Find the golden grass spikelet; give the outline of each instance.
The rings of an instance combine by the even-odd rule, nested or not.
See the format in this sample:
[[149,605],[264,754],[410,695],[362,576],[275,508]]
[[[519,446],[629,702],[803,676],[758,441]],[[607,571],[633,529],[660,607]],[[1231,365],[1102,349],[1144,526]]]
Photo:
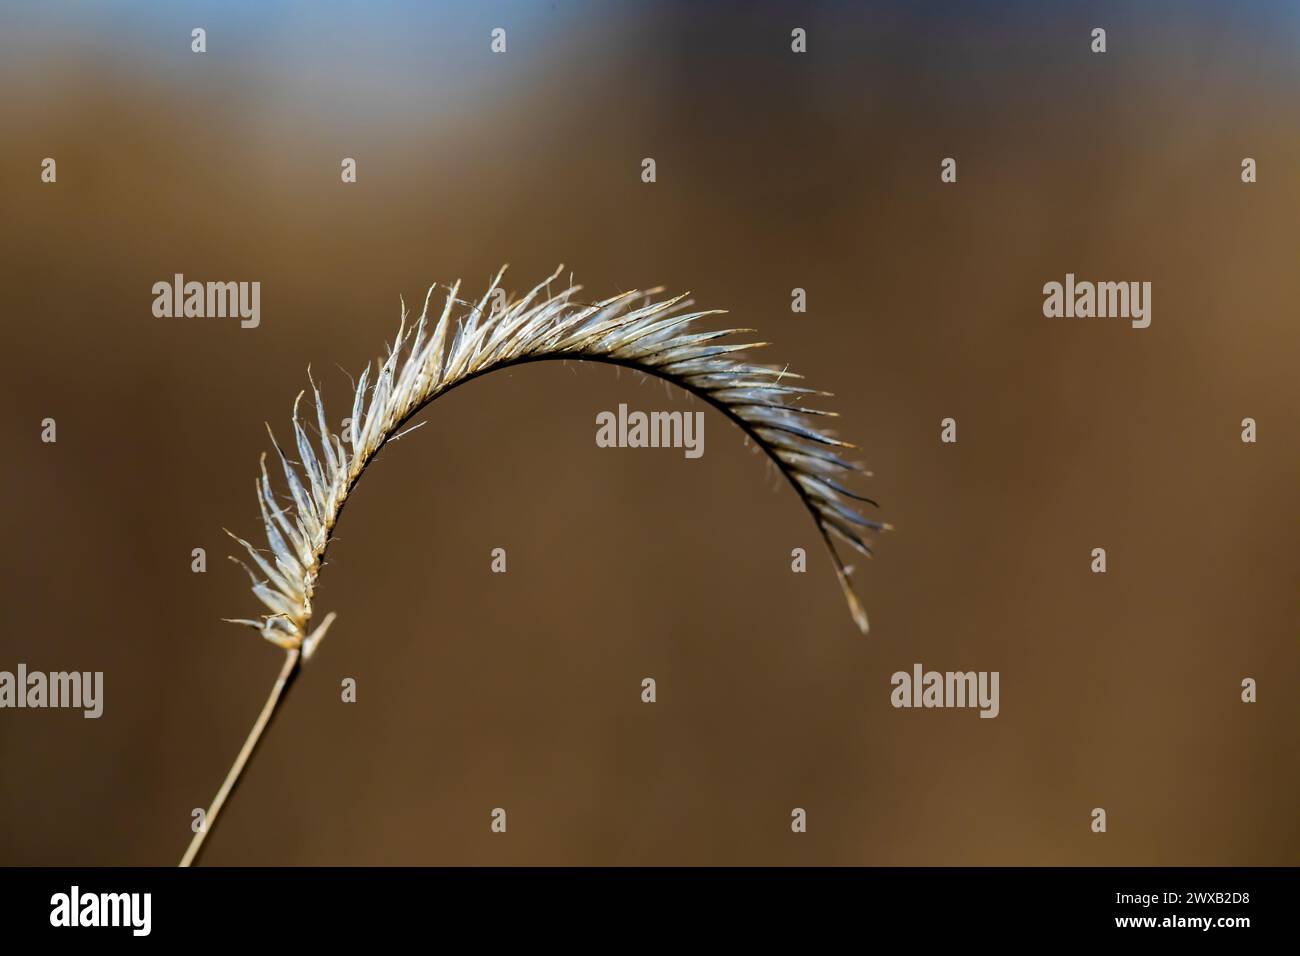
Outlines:
[[[405,313],[397,335],[371,381],[372,364],[367,366],[354,386],[350,433],[345,437],[330,431],[319,389],[312,385],[311,411],[318,441],[313,444],[299,413],[305,391],[295,399],[292,426],[296,465],[271,435],[293,508],[278,506],[263,459],[257,490],[269,555],[235,535],[262,576],[249,569],[254,593],[270,611],[258,620],[240,619],[280,648],[300,647],[307,638],[316,580],[338,516],[363,470],[416,412],[451,388],[494,370],[540,360],[585,360],[630,367],[672,382],[723,412],[763,450],[792,484],[825,538],[855,621],[866,632],[866,615],[848,583],[849,567],[839,558],[833,538],[865,555],[871,554],[862,532],[887,526],[860,516],[852,502],[872,502],[848,489],[840,479],[862,469],[841,457],[840,449],[854,448],[817,424],[836,413],[802,406],[803,399],[831,394],[795,384],[801,378],[784,368],[749,363],[736,356],[768,343],[723,344],[719,340],[750,329],[690,332],[691,323],[721,310],[689,312],[686,296],[650,302],[651,293],[631,291],[594,304],[577,303],[578,285],[549,296],[545,291],[561,272],[496,311],[490,310],[504,267],[477,304],[460,303],[458,283],[447,290],[440,316],[431,324],[428,309],[432,287],[418,321],[409,329]],[[455,306],[470,305],[452,330]]]

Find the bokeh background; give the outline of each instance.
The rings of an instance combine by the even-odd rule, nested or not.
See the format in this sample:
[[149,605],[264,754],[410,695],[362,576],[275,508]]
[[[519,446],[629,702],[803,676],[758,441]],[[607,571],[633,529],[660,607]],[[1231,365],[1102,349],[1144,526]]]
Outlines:
[[[594,416],[600,409],[690,407],[686,397],[612,368],[540,365],[486,378],[445,398],[368,473],[343,518],[316,604],[340,618],[288,701],[207,849],[208,864],[1286,864],[1300,862],[1297,438],[1300,8],[1288,3],[555,3],[4,4],[0,34],[0,313],[3,329],[0,668],[104,670],[106,714],[96,722],[70,711],[0,711],[0,864],[173,864],[188,841],[191,809],[207,805],[279,670],[280,654],[249,631],[219,622],[259,611],[221,529],[258,532],[253,480],[268,421],[283,431],[309,362],[341,419],[348,380],[395,330],[400,304],[459,276],[474,290],[509,261],[508,287],[525,290],[563,261],[592,297],[660,283],[763,333],[780,359],[836,393],[845,436],[860,444],[889,533],[858,577],[874,631],[856,634],[809,520],[788,488],[716,413],[706,415],[706,455],[596,448]],[[889,675],[919,661],[928,668],[1001,671],[1001,715],[891,709]],[[1069,271],[1084,279],[1153,281],[1153,324],[1043,318],[1041,286]],[[152,316],[152,283],[186,278],[262,282],[262,326]],[[1108,549],[1109,574],[1089,573],[1091,548]],[[508,574],[489,574],[491,548],[508,549]],[[508,835],[489,833],[490,810],[508,809]],[[790,833],[790,808],[808,809],[808,834]],[[1089,53],[1092,27],[1107,28],[1109,53]],[[790,573],[794,546],[809,548],[809,573]],[[958,159],[958,183],[940,184],[942,157]],[[958,444],[939,443],[944,416],[958,419]],[[793,27],[808,30],[809,53],[789,52]],[[57,158],[58,184],[39,182],[43,157]],[[339,182],[342,157],[357,158],[357,184]],[[1244,156],[1259,161],[1259,183],[1240,183]],[[640,703],[642,677],[657,678],[658,703]],[[1259,703],[1239,701],[1243,677],[1259,681]],[[808,314],[790,313],[793,287],[808,290]],[[1238,438],[1244,416],[1259,421],[1257,445]],[[193,547],[208,549],[208,573],[190,573]],[[58,420],[58,444],[39,442],[44,417]],[[342,678],[358,680],[358,703],[340,703]],[[207,29],[208,53],[189,52],[193,27]],[[1107,808],[1109,833],[1089,832],[1096,806]],[[488,50],[496,26],[507,28],[508,53]],[[638,176],[645,156],[659,165],[653,186]]]

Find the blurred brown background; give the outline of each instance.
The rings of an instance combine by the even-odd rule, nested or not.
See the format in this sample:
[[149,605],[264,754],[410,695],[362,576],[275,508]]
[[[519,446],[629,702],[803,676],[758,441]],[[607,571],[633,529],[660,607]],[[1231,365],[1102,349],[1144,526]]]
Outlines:
[[[316,605],[341,617],[296,688],[209,845],[208,864],[562,863],[1285,864],[1300,860],[1297,356],[1300,14],[1284,3],[820,5],[554,3],[425,5],[72,5],[5,13],[0,62],[0,281],[5,363],[0,422],[5,447],[0,669],[104,670],[105,713],[0,710],[0,864],[173,864],[188,841],[191,808],[207,805],[273,681],[281,655],[250,632],[218,621],[259,611],[221,529],[258,532],[253,480],[268,421],[283,434],[309,362],[341,419],[347,380],[396,330],[399,294],[418,306],[429,283],[462,278],[476,291],[503,261],[518,292],[565,262],[592,297],[660,283],[763,333],[780,359],[836,393],[845,436],[861,444],[882,516],[896,525],[858,577],[874,631],[856,634],[809,520],[791,492],[716,413],[707,414],[705,457],[594,446],[597,410],[686,406],[686,398],[605,367],[534,366],[488,378],[445,398],[369,472],[345,514]],[[928,668],[1001,671],[1001,715],[891,709],[889,674],[919,661]],[[1090,280],[1151,280],[1153,324],[1043,318],[1041,286],[1069,272]],[[186,278],[262,282],[262,323],[152,317],[152,283]],[[509,574],[489,574],[491,548],[508,548]],[[1110,53],[1089,53],[1091,27],[1107,28]],[[790,573],[792,547],[809,548],[809,574]],[[1107,548],[1109,574],[1089,573],[1091,548]],[[489,812],[508,809],[509,834],[489,834]],[[958,419],[958,445],[939,443],[942,417]],[[359,183],[339,183],[342,157],[358,159]],[[808,289],[809,313],[790,313],[791,288]],[[958,183],[939,183],[942,157],[958,159]],[[1259,183],[1240,183],[1243,156],[1258,159]],[[487,49],[494,26],[508,29],[507,55]],[[788,830],[794,806],[809,810],[808,834]],[[790,53],[792,27],[808,30],[809,53]],[[1259,421],[1258,444],[1238,440],[1244,416]],[[208,549],[209,573],[190,573],[193,547]],[[658,703],[639,702],[642,677],[657,678]],[[207,29],[209,53],[190,53],[192,27]],[[57,158],[58,184],[39,182],[43,157]],[[1238,699],[1245,676],[1260,682],[1257,705]],[[38,440],[43,417],[58,420],[58,444]],[[339,702],[342,678],[358,680],[358,703]],[[1095,806],[1110,814],[1104,837],[1088,830]],[[639,182],[645,156],[657,159],[658,183]]]

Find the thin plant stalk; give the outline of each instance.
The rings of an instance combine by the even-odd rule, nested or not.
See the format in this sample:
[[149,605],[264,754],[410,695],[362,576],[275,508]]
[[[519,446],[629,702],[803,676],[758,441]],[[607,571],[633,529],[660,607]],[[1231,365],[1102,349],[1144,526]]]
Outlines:
[[317,629],[300,647],[286,649],[286,657],[278,677],[263,707],[211,804],[205,813],[202,826],[196,831],[180,863],[179,867],[188,867],[197,861],[208,835],[214,828],[221,810],[242,778],[246,766],[253,756],[272,720],[301,670],[302,663],[312,655],[335,618],[334,612],[329,612]]
[[206,837],[215,827],[221,810],[240,780],[246,765],[251,758],[284,697],[299,672],[301,653],[298,649],[288,649],[279,675],[257,719],[206,813],[202,824],[195,833],[180,863],[179,867],[188,867],[196,862],[205,844]]

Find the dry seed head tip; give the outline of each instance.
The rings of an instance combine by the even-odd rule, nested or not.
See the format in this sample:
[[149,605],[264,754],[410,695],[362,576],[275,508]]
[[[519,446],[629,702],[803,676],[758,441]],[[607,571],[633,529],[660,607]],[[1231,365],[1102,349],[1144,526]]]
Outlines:
[[630,367],[677,384],[722,412],[770,457],[797,492],[821,533],[855,622],[866,633],[867,617],[850,584],[851,569],[838,555],[837,544],[871,556],[864,533],[889,527],[861,515],[855,502],[875,503],[851,490],[843,481],[866,472],[841,456],[854,446],[835,437],[819,423],[836,413],[803,406],[804,401],[830,395],[803,385],[786,367],[751,363],[740,354],[767,344],[762,342],[724,343],[725,338],[751,329],[693,330],[695,321],[721,311],[687,311],[692,303],[685,295],[653,301],[659,290],[625,292],[596,303],[581,302],[576,284],[551,293],[562,267],[526,294],[491,309],[504,267],[477,303],[461,301],[458,282],[445,290],[440,311],[430,314],[436,286],[429,289],[420,318],[409,327],[404,304],[399,329],[385,357],[367,366],[355,381],[347,438],[330,429],[319,389],[312,379],[304,423],[304,389],[294,400],[288,456],[268,425],[289,503],[280,504],[263,457],[256,489],[267,547],[262,549],[232,534],[252,561],[253,592],[269,611],[258,619],[237,619],[277,646],[311,653],[334,617],[331,613],[309,637],[314,587],[339,513],[365,467],[422,407],[456,385],[496,369],[540,360],[584,360]]

